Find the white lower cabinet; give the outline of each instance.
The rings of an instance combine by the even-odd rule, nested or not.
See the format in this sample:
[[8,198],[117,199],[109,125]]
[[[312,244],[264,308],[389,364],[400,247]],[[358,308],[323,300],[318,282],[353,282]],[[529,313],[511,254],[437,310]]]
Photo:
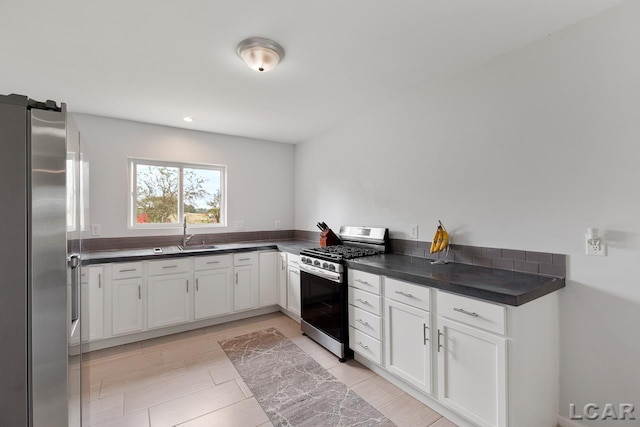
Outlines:
[[90,266],[88,274],[82,274],[81,293],[81,336],[83,342],[97,340],[103,338],[104,330],[104,268],[101,266]]
[[112,299],[111,303],[112,335],[120,335],[143,331],[143,320],[142,287],[143,281],[141,277],[130,278],[111,280],[111,289]]
[[287,284],[286,282],[287,290],[286,307],[287,311],[299,317],[301,316],[301,299],[300,276],[300,256],[295,254],[289,253],[287,256],[287,263],[286,270]]
[[[360,361],[375,370],[377,366],[384,366],[383,370],[404,382],[405,391],[423,393],[425,401],[433,400],[468,421],[461,424],[488,427],[555,427],[559,411],[558,295],[550,294],[517,307],[499,304],[429,288],[424,286],[349,269],[349,304],[350,346]],[[384,327],[380,332],[378,317],[380,298],[384,306],[381,314]],[[377,352],[383,350],[382,365]],[[382,295],[376,294],[379,287]]]
[[234,284],[233,288],[234,300],[234,311],[240,311],[250,309],[258,306],[259,294],[259,274],[258,257],[256,253],[247,254],[244,253],[240,254],[234,254]]
[[259,255],[259,305],[260,307],[278,304],[279,299],[278,278],[278,271],[280,258],[278,252],[273,251],[271,252],[261,252]]
[[148,328],[154,328],[163,327],[186,322],[190,320],[189,299],[191,273],[178,273],[169,275],[153,276],[148,278],[147,287]]
[[387,337],[385,344],[386,351],[385,356],[385,364],[387,370],[428,394],[432,392],[430,328],[430,316],[429,312],[386,298],[384,314]]
[[507,425],[507,390],[506,375],[507,371],[506,352],[506,339],[470,326],[439,317],[438,324],[438,399],[445,405],[483,427],[502,427]]
[[194,316],[196,320],[227,314],[233,312],[233,284],[231,267],[213,270],[199,271],[195,272],[195,291]]
[[287,252],[278,252],[278,304],[281,308],[286,309],[287,307]]
[[301,314],[301,299],[300,276],[300,269],[288,265],[287,276],[287,310],[295,315],[300,316]]

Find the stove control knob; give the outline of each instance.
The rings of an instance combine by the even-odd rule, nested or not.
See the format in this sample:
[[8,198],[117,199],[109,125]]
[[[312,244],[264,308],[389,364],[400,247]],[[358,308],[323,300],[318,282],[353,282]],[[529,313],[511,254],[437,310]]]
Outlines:
[[306,263],[306,257],[302,256],[300,259],[300,260],[302,263]]
[[336,268],[334,264],[329,264],[328,269],[332,271],[335,271]]
[[322,264],[322,268],[327,269],[329,268],[329,264],[326,262],[325,262]]
[[320,261],[316,260],[313,262],[314,267],[315,266],[319,266],[321,265]]

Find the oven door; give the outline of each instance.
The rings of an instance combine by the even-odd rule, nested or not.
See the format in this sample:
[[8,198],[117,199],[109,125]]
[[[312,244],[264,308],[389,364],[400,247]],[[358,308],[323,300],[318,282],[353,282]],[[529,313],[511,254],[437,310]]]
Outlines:
[[346,287],[343,281],[336,282],[308,272],[301,269],[301,316],[303,320],[331,337],[341,343],[345,343],[347,338],[347,302]]

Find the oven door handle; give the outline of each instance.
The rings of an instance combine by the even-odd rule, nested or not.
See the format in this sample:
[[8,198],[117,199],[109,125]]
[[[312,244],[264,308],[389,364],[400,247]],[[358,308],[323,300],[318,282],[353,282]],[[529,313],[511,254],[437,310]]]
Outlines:
[[300,270],[319,277],[333,281],[338,283],[342,283],[342,274],[333,272],[326,271],[318,268],[300,263]]

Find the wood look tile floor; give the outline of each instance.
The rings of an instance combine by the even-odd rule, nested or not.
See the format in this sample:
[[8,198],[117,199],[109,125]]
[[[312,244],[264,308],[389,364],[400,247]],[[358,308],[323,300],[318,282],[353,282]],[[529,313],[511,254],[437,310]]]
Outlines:
[[221,340],[271,327],[275,327],[366,401],[381,412],[399,427],[410,426],[456,427],[453,423],[354,360],[339,364],[336,357],[301,333],[300,325],[281,313],[266,315],[89,353],[84,355],[83,370],[85,377],[83,393],[85,419],[93,426],[107,427],[214,426],[265,427],[273,425],[217,342]]

